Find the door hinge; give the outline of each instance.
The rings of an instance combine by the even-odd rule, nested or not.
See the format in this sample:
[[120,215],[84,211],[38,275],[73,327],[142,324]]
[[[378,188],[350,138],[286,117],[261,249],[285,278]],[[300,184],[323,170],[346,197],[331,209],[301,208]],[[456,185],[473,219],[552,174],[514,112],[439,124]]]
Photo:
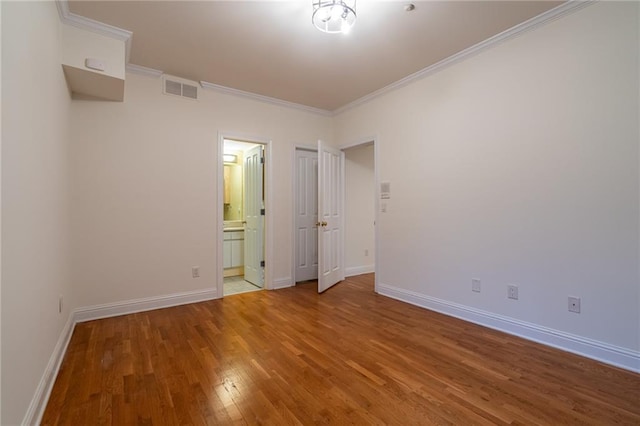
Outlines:
[[264,165],[264,157],[261,157],[260,161],[262,165],[263,163]]
[[263,207],[260,211],[260,215],[263,216],[265,215],[265,210]]
[[261,262],[260,260],[260,265],[261,267],[265,267],[265,262],[263,259]]

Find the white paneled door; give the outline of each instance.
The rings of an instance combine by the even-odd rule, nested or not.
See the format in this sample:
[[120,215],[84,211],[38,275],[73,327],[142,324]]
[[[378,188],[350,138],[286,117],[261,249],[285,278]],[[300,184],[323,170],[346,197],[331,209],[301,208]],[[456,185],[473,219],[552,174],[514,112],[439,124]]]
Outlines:
[[295,235],[296,240],[295,253],[295,282],[318,279],[318,228],[317,224],[318,220],[318,154],[314,151],[296,149],[296,175],[295,218],[296,222]]
[[244,161],[244,211],[245,215],[244,256],[244,279],[253,284],[260,287],[264,287],[264,268],[262,263],[264,259],[264,208],[263,185],[263,169],[264,165],[263,146],[259,145],[245,152]]
[[318,259],[318,293],[322,292],[344,279],[343,250],[343,210],[344,168],[344,152],[328,147],[319,140],[318,145]]

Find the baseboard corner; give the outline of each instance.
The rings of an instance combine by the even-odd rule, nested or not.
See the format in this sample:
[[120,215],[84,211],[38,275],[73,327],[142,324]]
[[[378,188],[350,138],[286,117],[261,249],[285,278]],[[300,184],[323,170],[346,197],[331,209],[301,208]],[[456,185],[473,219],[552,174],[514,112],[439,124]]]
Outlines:
[[31,425],[40,424],[61,365],[75,326],[74,313],[70,312],[67,321],[63,327],[38,385],[21,424],[26,425]]

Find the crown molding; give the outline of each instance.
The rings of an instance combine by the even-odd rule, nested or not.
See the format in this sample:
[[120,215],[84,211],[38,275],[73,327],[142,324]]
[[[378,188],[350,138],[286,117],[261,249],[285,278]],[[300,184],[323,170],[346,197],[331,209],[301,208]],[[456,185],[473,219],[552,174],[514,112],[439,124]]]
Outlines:
[[126,63],[126,72],[137,74],[150,77],[157,78],[161,77],[164,73],[163,71],[134,64],[130,63]]
[[204,89],[212,90],[217,92],[246,98],[284,107],[300,110],[301,111],[313,113],[325,116],[331,116],[334,114],[330,111],[279,99],[244,91],[204,81],[200,81],[200,85]]
[[55,0],[61,22],[65,24],[89,31],[118,40],[124,41],[125,45],[125,63],[129,63],[131,41],[133,33],[129,31],[81,16],[70,12],[68,2],[67,0]]
[[390,92],[426,77],[463,60],[495,46],[503,42],[546,24],[567,14],[572,13],[596,2],[598,0],[569,0],[569,1],[491,37],[427,67],[345,105],[332,111],[332,115],[337,115],[361,105]]
[[[130,49],[133,33],[129,31],[81,16],[70,12],[67,0],[55,0],[60,18],[63,23],[69,25],[82,29],[90,31],[125,42],[125,55],[126,71],[132,73],[154,78],[162,77],[163,71],[129,63],[130,57]],[[326,110],[308,106],[240,90],[202,81],[199,83],[203,89],[213,90],[218,92],[246,98],[271,104],[326,116],[332,116],[333,112]]]
[[[200,81],[201,88],[223,93],[246,98],[275,105],[326,116],[334,116],[357,107],[395,90],[422,79],[443,69],[517,36],[546,24],[563,16],[577,11],[599,0],[568,0],[567,2],[476,44],[438,62],[334,110],[331,111],[240,90],[204,81]],[[155,78],[161,77],[162,71],[129,63],[132,32],[77,15],[69,11],[68,0],[55,0],[61,21],[66,24],[120,40],[125,41],[126,67],[127,72],[133,73]]]

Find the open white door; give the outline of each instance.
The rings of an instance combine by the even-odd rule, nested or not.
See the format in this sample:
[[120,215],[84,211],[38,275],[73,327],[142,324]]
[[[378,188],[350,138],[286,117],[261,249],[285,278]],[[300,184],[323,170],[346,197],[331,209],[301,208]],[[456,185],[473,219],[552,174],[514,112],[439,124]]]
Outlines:
[[318,145],[318,272],[318,293],[322,292],[344,279],[343,252],[343,216],[344,152],[326,146],[319,140]]
[[262,262],[264,261],[264,246],[263,242],[264,226],[263,169],[263,145],[259,145],[245,152],[244,161],[244,211],[245,215],[244,252],[244,280],[260,287],[264,287],[264,271]]

